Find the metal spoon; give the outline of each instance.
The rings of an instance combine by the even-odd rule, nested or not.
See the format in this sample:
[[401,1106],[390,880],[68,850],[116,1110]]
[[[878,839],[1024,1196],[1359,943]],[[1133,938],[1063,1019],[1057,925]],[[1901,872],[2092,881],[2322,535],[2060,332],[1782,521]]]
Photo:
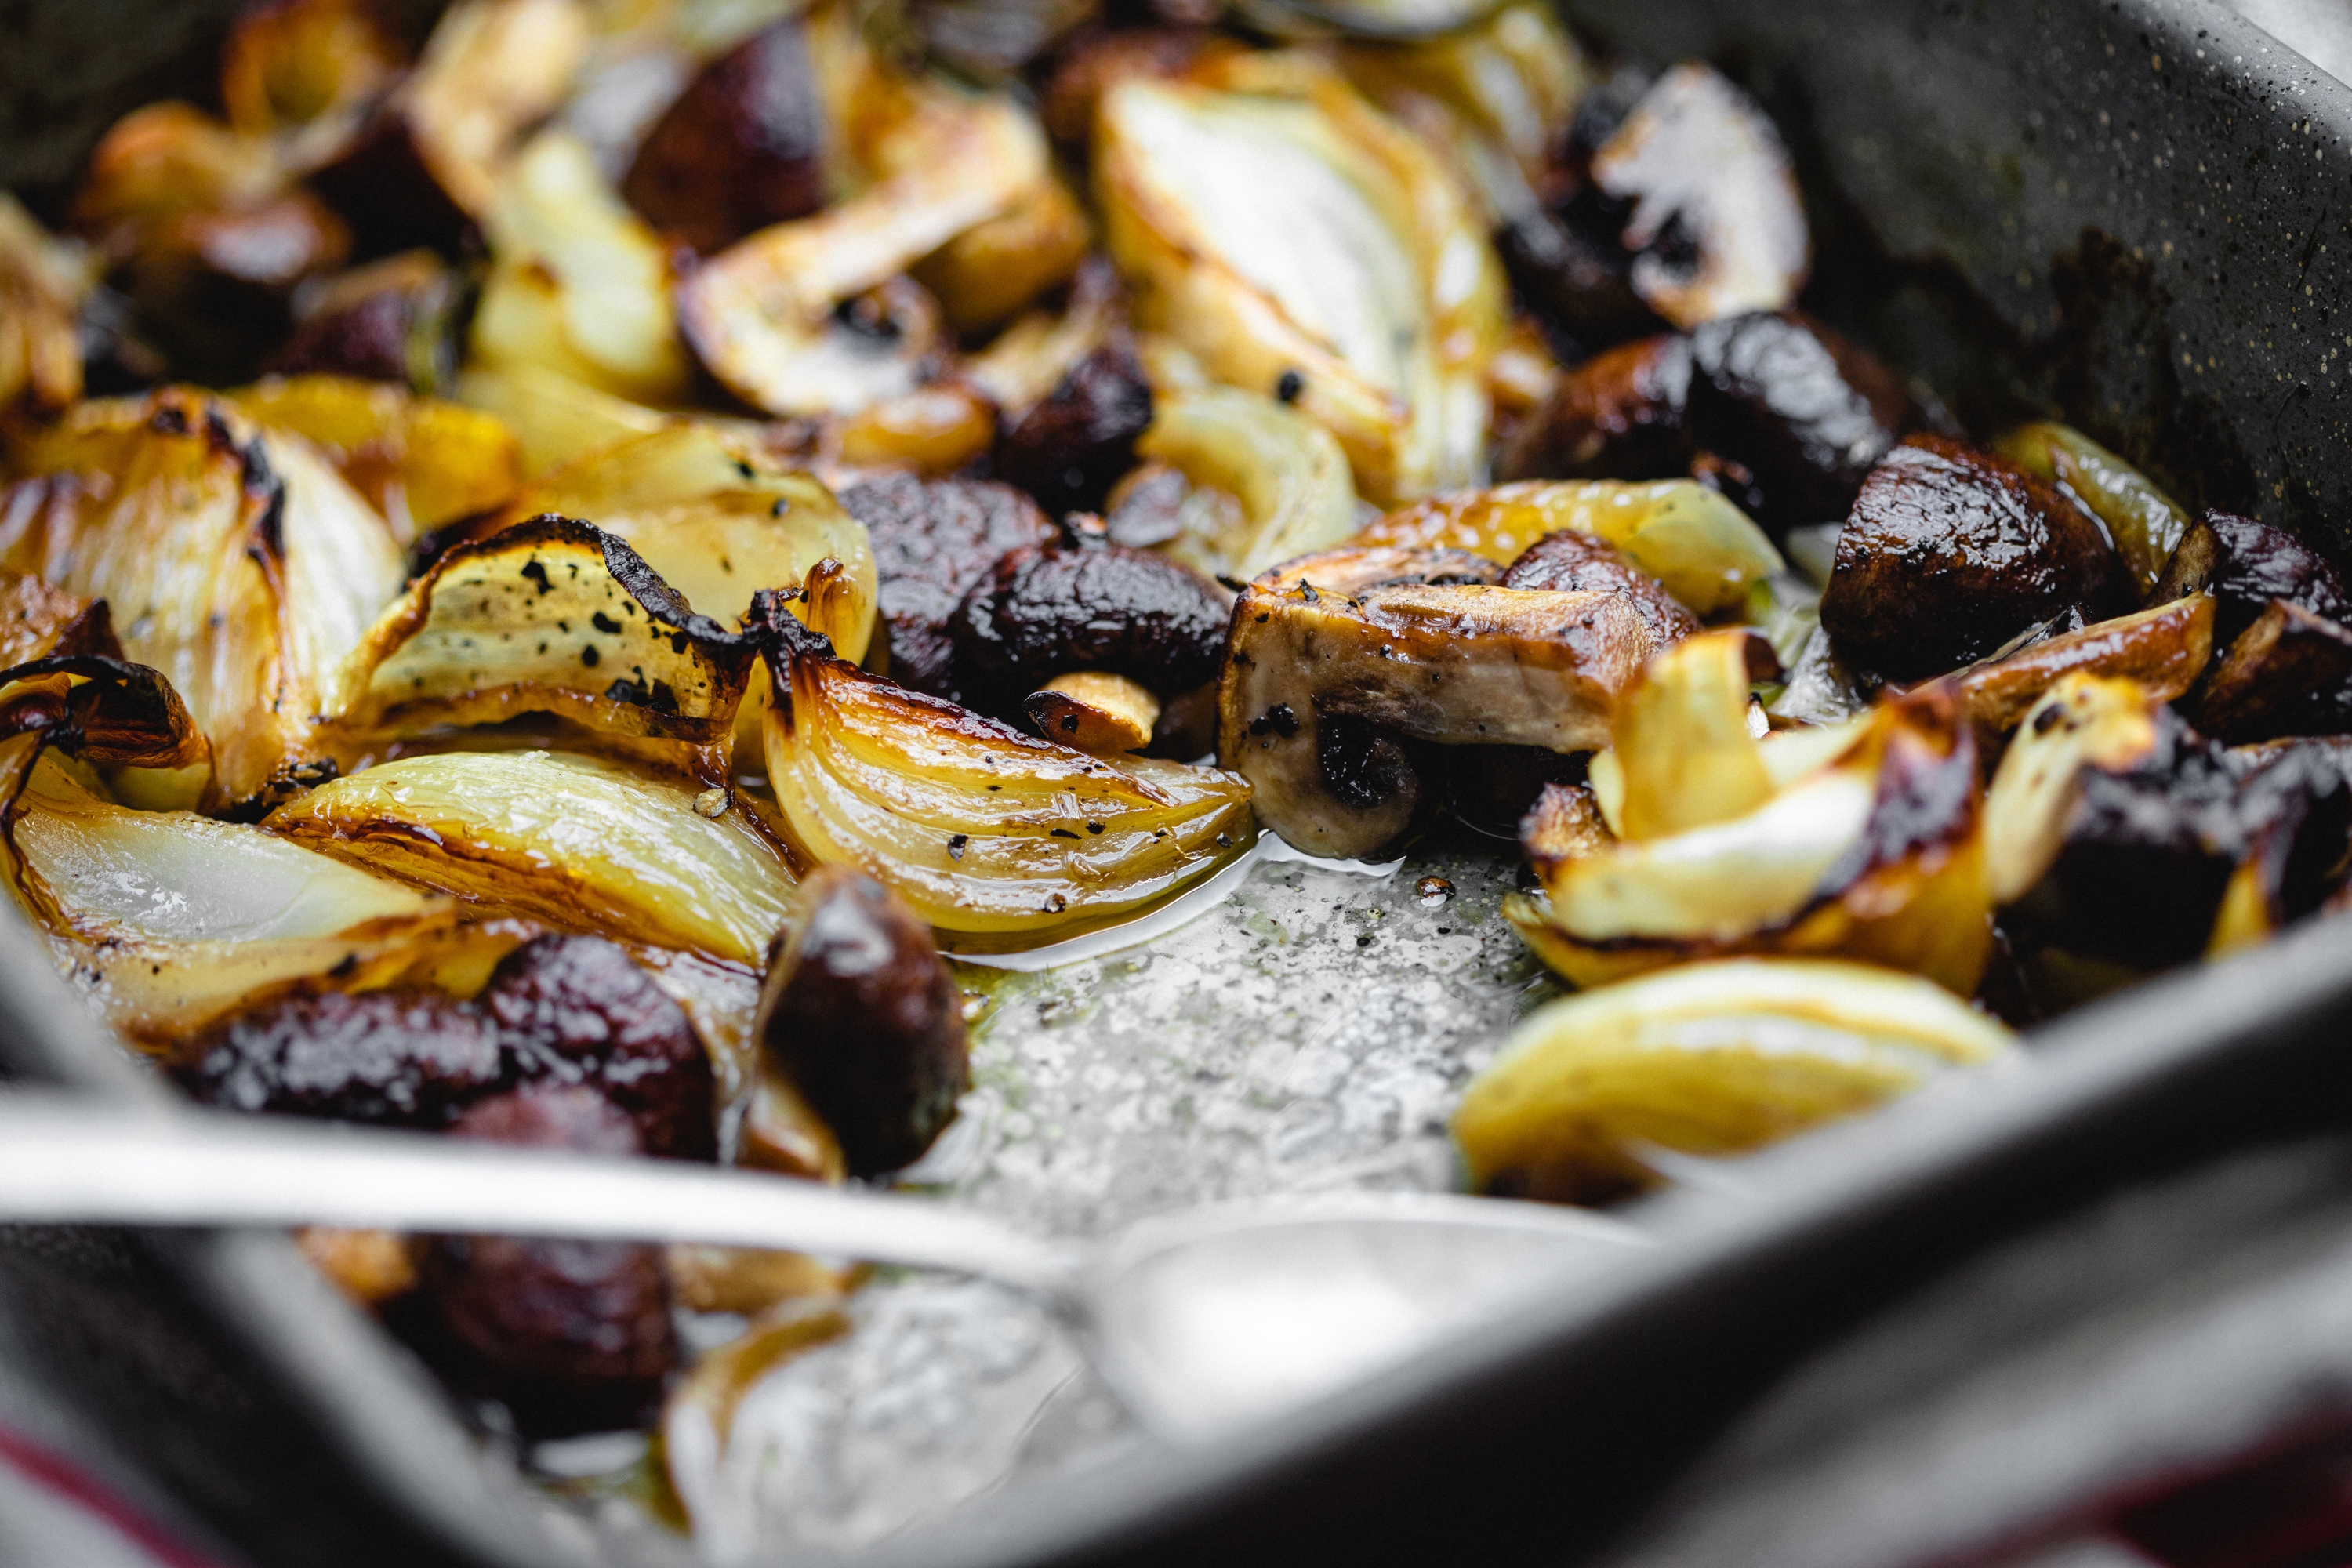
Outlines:
[[1209,1205],[1146,1220],[1097,1240],[1047,1240],[935,1200],[828,1187],[761,1173],[652,1160],[614,1160],[381,1130],[207,1111],[100,1107],[55,1095],[0,1093],[0,1221],[270,1227],[301,1225],[692,1243],[813,1252],[984,1277],[1024,1290],[1075,1326],[1106,1380],[1137,1416],[1167,1436],[1194,1441],[1317,1396],[1475,1325],[1568,1271],[1603,1264],[1643,1238],[1623,1225],[1571,1210],[1435,1194],[1340,1193]]

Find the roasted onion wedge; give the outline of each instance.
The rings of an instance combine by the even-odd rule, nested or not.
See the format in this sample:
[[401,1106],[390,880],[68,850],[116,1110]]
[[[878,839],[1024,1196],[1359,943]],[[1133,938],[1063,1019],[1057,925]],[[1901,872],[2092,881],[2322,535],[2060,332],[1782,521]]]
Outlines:
[[324,680],[399,588],[405,566],[388,525],[299,437],[256,432],[221,404],[187,389],[167,388],[147,398],[82,404],[68,420],[17,447],[14,468],[33,477],[0,495],[0,563],[73,593],[108,600],[125,656],[167,678],[211,742],[216,769],[214,800],[229,806],[248,800],[305,752]]
[[672,418],[655,409],[617,396],[540,365],[512,364],[495,367],[474,363],[462,374],[456,390],[459,402],[499,418],[520,440],[526,475],[542,474],[628,437],[657,432]]
[[835,657],[827,646],[784,614],[780,598],[763,598],[761,614],[776,700],[768,715],[766,754],[771,785],[795,850],[807,861],[857,867],[903,898],[920,918],[945,933],[1003,939],[1080,927],[1127,913],[1192,884],[1246,848],[1253,836],[1249,784],[1229,773],[1145,759],[1106,760],[1041,740],[946,701],[908,690]]
[[1318,857],[1375,858],[1396,852],[1434,803],[1410,745],[1529,745],[1559,753],[1593,750],[1607,742],[1619,700],[1654,649],[1649,630],[1622,595],[1542,592],[1485,586],[1374,586],[1353,597],[1272,574],[1243,593],[1234,608],[1231,647],[1219,695],[1219,761],[1251,782],[1260,821],[1295,847]]
[[589,523],[545,515],[446,552],[384,613],[337,675],[319,746],[350,758],[440,726],[496,723],[527,713],[547,713],[576,724],[610,749],[718,785],[727,779],[736,714],[752,657],[750,646],[694,609],[628,546]]
[[1737,1155],[1877,1105],[1952,1068],[1996,1061],[2012,1050],[2011,1036],[1998,1023],[1926,981],[1859,964],[1791,960],[1736,960],[1696,964],[1549,1004],[1528,1016],[1467,1089],[1452,1126],[1475,1187],[1497,1194],[1574,1202],[1601,1201],[1658,1183],[1641,1153],[1643,1144],[1696,1156]]
[[1483,458],[1488,407],[1484,374],[1506,328],[1502,275],[1470,198],[1416,139],[1373,109],[1332,68],[1300,54],[1223,56],[1198,64],[1189,80],[1124,79],[1104,94],[1097,110],[1095,174],[1108,250],[1137,289],[1138,324],[1172,335],[1221,383],[1265,394],[1291,385],[1298,409],[1339,437],[1364,494],[1388,503],[1470,481]]
[[1689,639],[1655,662],[1622,707],[1616,747],[1593,759],[1595,812],[1622,837],[1612,843],[1592,834],[1561,843],[1540,808],[1525,826],[1542,895],[1507,898],[1505,913],[1547,963],[1578,985],[1594,986],[1689,960],[1739,952],[1850,957],[1919,973],[1963,996],[1972,994],[1988,956],[1989,911],[1976,746],[1956,692],[1942,685],[1884,703],[1853,725],[1752,740],[1744,731],[1745,683],[1723,671],[1728,633]]
[[79,246],[47,234],[12,195],[0,192],[0,412],[23,404],[37,411],[62,411],[79,397],[83,384],[83,355],[78,329],[82,307],[96,279],[96,268]]
[[1581,481],[1525,481],[1432,500],[1391,512],[1356,534],[1354,543],[1461,549],[1507,565],[1545,534],[1572,529],[1595,534],[1617,547],[1638,570],[1659,580],[1675,598],[1700,616],[1715,616],[1743,602],[1750,585],[1786,570],[1780,556],[1762,531],[1731,500],[1689,479],[1643,482]]
[[1137,443],[1138,456],[1178,470],[1196,491],[1220,492],[1235,500],[1232,510],[1210,504],[1179,505],[1177,535],[1163,546],[1167,553],[1204,574],[1251,578],[1285,561],[1339,544],[1355,526],[1358,504],[1346,454],[1328,431],[1272,398],[1223,386],[1156,397],[1152,423]]
[[226,395],[262,426],[306,437],[331,460],[342,476],[391,525],[395,540],[404,547],[423,533],[502,505],[521,485],[523,449],[513,431],[494,416],[436,399],[415,396],[386,384],[331,375],[271,377]]
[[715,819],[696,810],[697,791],[583,755],[536,752],[456,752],[403,758],[326,784],[271,813],[262,826],[289,840],[369,870],[452,893],[494,911],[521,914],[560,929],[604,935],[620,942],[680,949],[736,964],[757,965],[789,910],[793,879],[782,855],[748,808],[730,801]]

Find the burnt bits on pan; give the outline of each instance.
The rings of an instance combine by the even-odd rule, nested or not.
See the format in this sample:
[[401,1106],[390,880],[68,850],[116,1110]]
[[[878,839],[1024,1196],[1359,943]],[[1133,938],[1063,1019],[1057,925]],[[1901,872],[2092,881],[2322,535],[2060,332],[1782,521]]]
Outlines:
[[2125,570],[2097,523],[2040,480],[2003,460],[1940,437],[1916,435],[1894,449],[1866,479],[1838,542],[1831,580],[1822,598],[1821,619],[1842,657],[1888,678],[1913,680],[1941,673],[1993,652],[2021,631],[2071,609],[2095,622],[2130,607]]
[[999,482],[958,479],[926,481],[901,473],[865,480],[840,492],[841,504],[868,529],[879,574],[879,607],[889,634],[891,675],[900,685],[933,695],[956,700],[955,657],[950,624],[961,603],[1010,550],[1048,543],[1058,536],[1055,529],[1027,494]]

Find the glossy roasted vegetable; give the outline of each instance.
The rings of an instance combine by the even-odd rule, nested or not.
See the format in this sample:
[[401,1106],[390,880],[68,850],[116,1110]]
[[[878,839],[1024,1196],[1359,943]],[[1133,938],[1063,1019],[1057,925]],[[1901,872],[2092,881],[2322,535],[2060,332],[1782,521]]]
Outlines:
[[1673,596],[1697,616],[1710,616],[1744,602],[1750,585],[1785,569],[1780,555],[1761,531],[1735,505],[1713,490],[1686,479],[1642,483],[1590,480],[1552,483],[1528,481],[1433,500],[1391,513],[1356,533],[1354,544],[1465,549],[1507,567],[1544,536],[1569,529],[1590,533],[1615,546],[1633,567],[1660,582]]
[[880,883],[846,867],[822,867],[801,885],[797,920],[769,969],[758,1028],[769,1065],[787,1075],[838,1140],[850,1174],[867,1177],[904,1167],[919,1157],[955,1114],[957,1100],[971,1082],[961,992],[923,924]]
[[1963,996],[1972,994],[1987,957],[1989,914],[1976,748],[1956,692],[1937,686],[1888,702],[1849,725],[1755,738],[1748,727],[1750,635],[1727,631],[1687,639],[1654,661],[1620,707],[1614,746],[1593,760],[1591,815],[1541,806],[1522,827],[1543,897],[1511,896],[1505,912],[1544,961],[1579,985],[1593,986],[1689,960],[1737,952],[1848,957],[1917,972]]
[[956,683],[967,705],[1003,715],[1055,676],[1079,669],[1122,675],[1168,697],[1197,689],[1216,677],[1225,645],[1230,609],[1215,585],[1179,564],[1147,552],[1082,535],[1066,543],[1023,547],[1007,553],[967,595],[953,618]]
[[658,432],[673,421],[658,411],[614,395],[562,374],[536,365],[518,364],[491,367],[476,364],[467,368],[455,389],[458,401],[499,418],[521,441],[526,474],[540,475],[588,456],[625,438]]
[[2187,694],[2204,673],[2213,655],[2214,605],[2210,595],[2198,594],[2131,615],[2034,642],[2014,653],[1971,667],[1958,679],[1981,745],[1996,754],[2001,741],[2059,679],[2074,671],[2135,679],[2158,701],[2171,701]]
[[267,356],[262,368],[274,374],[348,376],[394,384],[425,395],[445,395],[456,385],[465,316],[473,302],[467,278],[432,251],[419,248],[335,274],[309,279],[292,298],[293,328],[288,338]]
[[1024,733],[943,700],[908,690],[839,659],[772,602],[762,618],[776,698],[769,714],[766,755],[771,785],[794,848],[805,861],[859,868],[905,900],[919,917],[945,932],[1006,939],[1085,926],[1135,910],[1194,882],[1244,849],[1252,837],[1248,784],[1228,773],[1135,758],[1113,763]]
[[339,151],[356,128],[359,118],[405,62],[403,51],[370,7],[354,0],[278,0],[245,8],[222,51],[221,99],[230,127],[247,136],[276,138],[295,167],[311,167]]
[[1258,818],[1296,847],[1322,857],[1378,858],[1397,851],[1437,803],[1415,752],[1419,746],[1528,745],[1563,754],[1604,745],[1620,699],[1654,648],[1646,625],[1621,594],[1518,591],[1480,584],[1341,586],[1362,556],[1404,553],[1344,551],[1303,560],[1251,585],[1234,605],[1231,647],[1219,697],[1218,758],[1253,784]]
[[2150,595],[2190,525],[2188,515],[2146,476],[2076,429],[2056,422],[2035,422],[2010,431],[1996,443],[1996,451],[2026,470],[2055,485],[2100,519],[2133,577],[2135,589],[2144,599]]
[[1011,551],[1054,542],[1057,531],[1027,496],[998,482],[957,479],[924,481],[908,474],[877,477],[842,491],[842,505],[867,531],[877,567],[881,616],[888,629],[891,674],[902,687],[956,700],[952,619],[961,603]]
[[641,140],[622,190],[630,205],[650,223],[701,251],[711,252],[771,224],[805,216],[823,205],[824,107],[812,64],[803,19],[795,16],[770,23],[705,65]]
[[586,146],[566,132],[550,130],[533,138],[514,159],[483,219],[494,263],[470,329],[473,358],[485,366],[540,366],[625,399],[659,405],[685,395],[690,366],[673,315],[669,260],[656,235],[607,187]]
[[1482,457],[1488,405],[1483,376],[1504,331],[1502,275],[1468,199],[1429,152],[1369,105],[1334,72],[1300,55],[1222,57],[1197,66],[1187,81],[1124,80],[1105,93],[1097,116],[1096,181],[1108,252],[1138,289],[1138,321],[1175,337],[1222,383],[1269,394],[1292,378],[1296,407],[1339,437],[1362,491],[1379,501],[1402,500],[1473,479]]
[[[1138,456],[1175,471],[1182,480],[1160,505],[1167,520],[1149,541],[1197,572],[1248,579],[1296,556],[1330,548],[1345,540],[1357,524],[1358,504],[1346,454],[1328,430],[1275,399],[1230,388],[1212,387],[1159,396],[1150,425],[1135,446]],[[1123,542],[1147,542],[1121,537],[1121,509],[1115,502],[1110,514],[1113,535]]]
[[717,786],[728,779],[736,717],[753,655],[750,646],[694,609],[627,545],[587,523],[546,515],[444,553],[375,623],[328,691],[320,748],[351,757],[446,726],[497,723],[528,713],[548,713],[579,727],[593,742]]
[[13,196],[0,191],[0,412],[23,405],[37,411],[63,411],[79,397],[84,382],[79,318],[95,279],[92,262],[79,247],[47,233]]
[[757,966],[788,911],[793,874],[749,806],[725,798],[716,818],[698,811],[698,791],[578,754],[530,751],[446,753],[402,758],[327,783],[273,812],[262,826],[292,843],[427,888],[449,891],[489,911],[511,911],[564,929],[701,953],[730,963]]
[[1476,1187],[1496,1194],[1575,1202],[1599,1201],[1656,1184],[1660,1176],[1643,1158],[1645,1145],[1698,1157],[1737,1155],[1878,1105],[1951,1068],[1997,1061],[2012,1048],[2008,1030],[1941,989],[1913,977],[1848,963],[1748,959],[1696,964],[1551,1003],[1528,1016],[1465,1093],[1452,1127]]
[[510,499],[522,483],[520,446],[513,433],[497,418],[451,403],[410,395],[393,386],[329,374],[270,377],[226,395],[259,424],[307,438],[331,460],[343,477],[391,525],[395,541],[404,546],[446,524],[490,510]]
[[0,564],[77,594],[109,600],[126,656],[163,674],[211,742],[216,773],[213,798],[226,805],[247,801],[303,756],[329,677],[398,588],[404,566],[389,526],[299,437],[254,431],[217,402],[184,389],[166,389],[147,399],[85,403],[64,423],[18,446],[13,469],[34,476],[0,494]]
[[2352,585],[2333,562],[2284,529],[2223,512],[2209,511],[2181,537],[2153,595],[2157,600],[2168,600],[2201,591],[2214,595],[2216,645],[2226,647],[2236,640],[2278,600],[2337,624],[2352,622]]

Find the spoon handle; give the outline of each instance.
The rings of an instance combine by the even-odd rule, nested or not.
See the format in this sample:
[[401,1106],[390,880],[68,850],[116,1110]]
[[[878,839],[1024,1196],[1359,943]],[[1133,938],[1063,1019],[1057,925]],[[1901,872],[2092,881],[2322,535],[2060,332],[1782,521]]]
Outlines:
[[705,1244],[803,1251],[981,1276],[1036,1291],[1058,1293],[1076,1261],[1066,1250],[985,1217],[928,1200],[834,1188],[776,1175],[653,1159],[613,1160],[551,1151],[517,1149],[423,1133],[191,1110],[121,1109],[51,1094],[0,1091],[0,1222],[106,1223],[168,1226],[288,1226],[310,1224],[433,1233],[476,1233]]

